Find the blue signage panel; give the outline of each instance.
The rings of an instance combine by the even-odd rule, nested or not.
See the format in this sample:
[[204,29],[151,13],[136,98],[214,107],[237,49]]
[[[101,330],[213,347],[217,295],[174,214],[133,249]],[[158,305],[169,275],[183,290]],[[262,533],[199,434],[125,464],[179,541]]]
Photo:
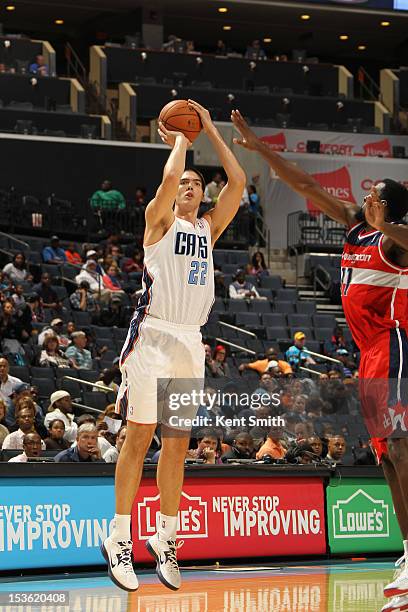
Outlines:
[[24,568],[55,567],[95,564],[104,563],[99,550],[100,541],[107,537],[114,514],[114,477],[100,477],[96,478],[32,478],[3,479],[0,491],[0,570]]

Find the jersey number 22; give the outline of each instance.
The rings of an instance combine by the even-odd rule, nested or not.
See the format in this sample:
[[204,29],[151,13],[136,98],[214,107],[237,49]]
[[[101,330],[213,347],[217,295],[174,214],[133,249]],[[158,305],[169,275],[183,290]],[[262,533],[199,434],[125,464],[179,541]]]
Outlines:
[[191,268],[189,274],[188,280],[188,284],[196,285],[200,284],[201,285],[205,285],[206,281],[208,266],[208,262],[200,262],[195,260],[191,262]]

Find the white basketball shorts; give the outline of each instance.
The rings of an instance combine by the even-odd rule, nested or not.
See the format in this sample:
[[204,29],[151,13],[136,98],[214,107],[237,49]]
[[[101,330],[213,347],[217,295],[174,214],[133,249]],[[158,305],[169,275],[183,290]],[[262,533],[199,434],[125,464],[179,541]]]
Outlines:
[[[199,405],[195,399],[204,386],[205,353],[199,326],[188,326],[171,323],[147,315],[143,317],[135,317],[131,323],[127,337],[121,353],[120,362],[122,381],[117,398],[115,410],[126,420],[141,424],[162,423],[177,429],[188,429],[188,420],[195,418]],[[190,393],[192,401],[188,402]]]

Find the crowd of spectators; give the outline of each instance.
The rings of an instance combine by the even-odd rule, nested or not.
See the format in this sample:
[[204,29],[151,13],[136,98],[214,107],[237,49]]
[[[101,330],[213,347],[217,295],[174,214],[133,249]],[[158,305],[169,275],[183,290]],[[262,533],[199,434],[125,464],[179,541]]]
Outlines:
[[[23,252],[17,253],[3,268],[0,287],[0,337],[3,356],[0,360],[0,443],[4,451],[18,453],[12,460],[19,462],[55,459],[59,461],[116,461],[126,435],[126,425],[114,411],[113,402],[120,383],[118,364],[118,347],[106,346],[91,333],[90,325],[98,324],[108,328],[119,327],[125,332],[136,301],[143,267],[143,250],[136,245],[121,246],[118,235],[95,245],[61,244],[58,236],[52,236],[42,251],[43,264],[33,266]],[[363,450],[366,463],[372,460],[365,437],[357,440],[355,430],[350,444],[349,418],[359,416],[357,389],[357,370],[358,356],[352,343],[346,341],[340,328],[335,328],[331,339],[324,343],[324,352],[341,362],[331,369],[306,379],[301,369],[317,367],[315,359],[307,351],[307,336],[300,328],[294,335],[292,345],[282,352],[278,345],[268,347],[264,354],[245,360],[240,353],[232,353],[228,343],[208,341],[205,345],[206,392],[211,393],[222,384],[225,391],[238,392],[240,384],[255,397],[279,396],[278,406],[242,407],[233,399],[209,406],[201,405],[198,414],[206,417],[206,427],[195,426],[186,460],[210,463],[256,461],[297,463],[324,462],[328,464],[354,461],[351,450],[358,461]],[[36,375],[48,369],[58,381],[58,370],[89,382],[87,390],[106,397],[105,410],[77,415],[75,395],[61,386],[49,395],[40,394],[33,378],[28,382],[10,374],[10,365],[37,368]],[[226,285],[224,275],[219,265],[215,272],[216,295],[226,301],[262,299],[258,292],[258,283],[269,275],[263,252],[256,251],[246,266],[239,268],[231,283]],[[62,271],[68,265],[75,270],[69,288],[64,297],[55,281],[51,267]],[[245,420],[239,427],[218,425],[217,416]],[[207,197],[216,198],[216,188],[221,177],[215,176]],[[84,324],[69,317],[77,313],[88,313]],[[283,425],[270,427],[270,417],[281,417]],[[150,460],[156,461],[160,450],[151,449]],[[93,374],[93,379],[82,378],[87,371]],[[250,416],[262,424],[253,426]],[[253,282],[246,281],[246,274],[252,275]]]

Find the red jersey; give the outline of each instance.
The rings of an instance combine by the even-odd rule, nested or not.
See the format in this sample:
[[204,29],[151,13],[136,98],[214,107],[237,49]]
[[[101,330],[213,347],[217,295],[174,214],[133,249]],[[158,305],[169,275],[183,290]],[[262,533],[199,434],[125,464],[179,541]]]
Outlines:
[[408,329],[408,268],[403,268],[389,261],[384,254],[382,245],[384,238],[384,234],[375,230],[365,231],[364,222],[352,227],[347,236],[342,256],[341,269],[341,287],[343,310],[354,339],[360,350],[367,350],[376,335],[382,331],[397,328]]

